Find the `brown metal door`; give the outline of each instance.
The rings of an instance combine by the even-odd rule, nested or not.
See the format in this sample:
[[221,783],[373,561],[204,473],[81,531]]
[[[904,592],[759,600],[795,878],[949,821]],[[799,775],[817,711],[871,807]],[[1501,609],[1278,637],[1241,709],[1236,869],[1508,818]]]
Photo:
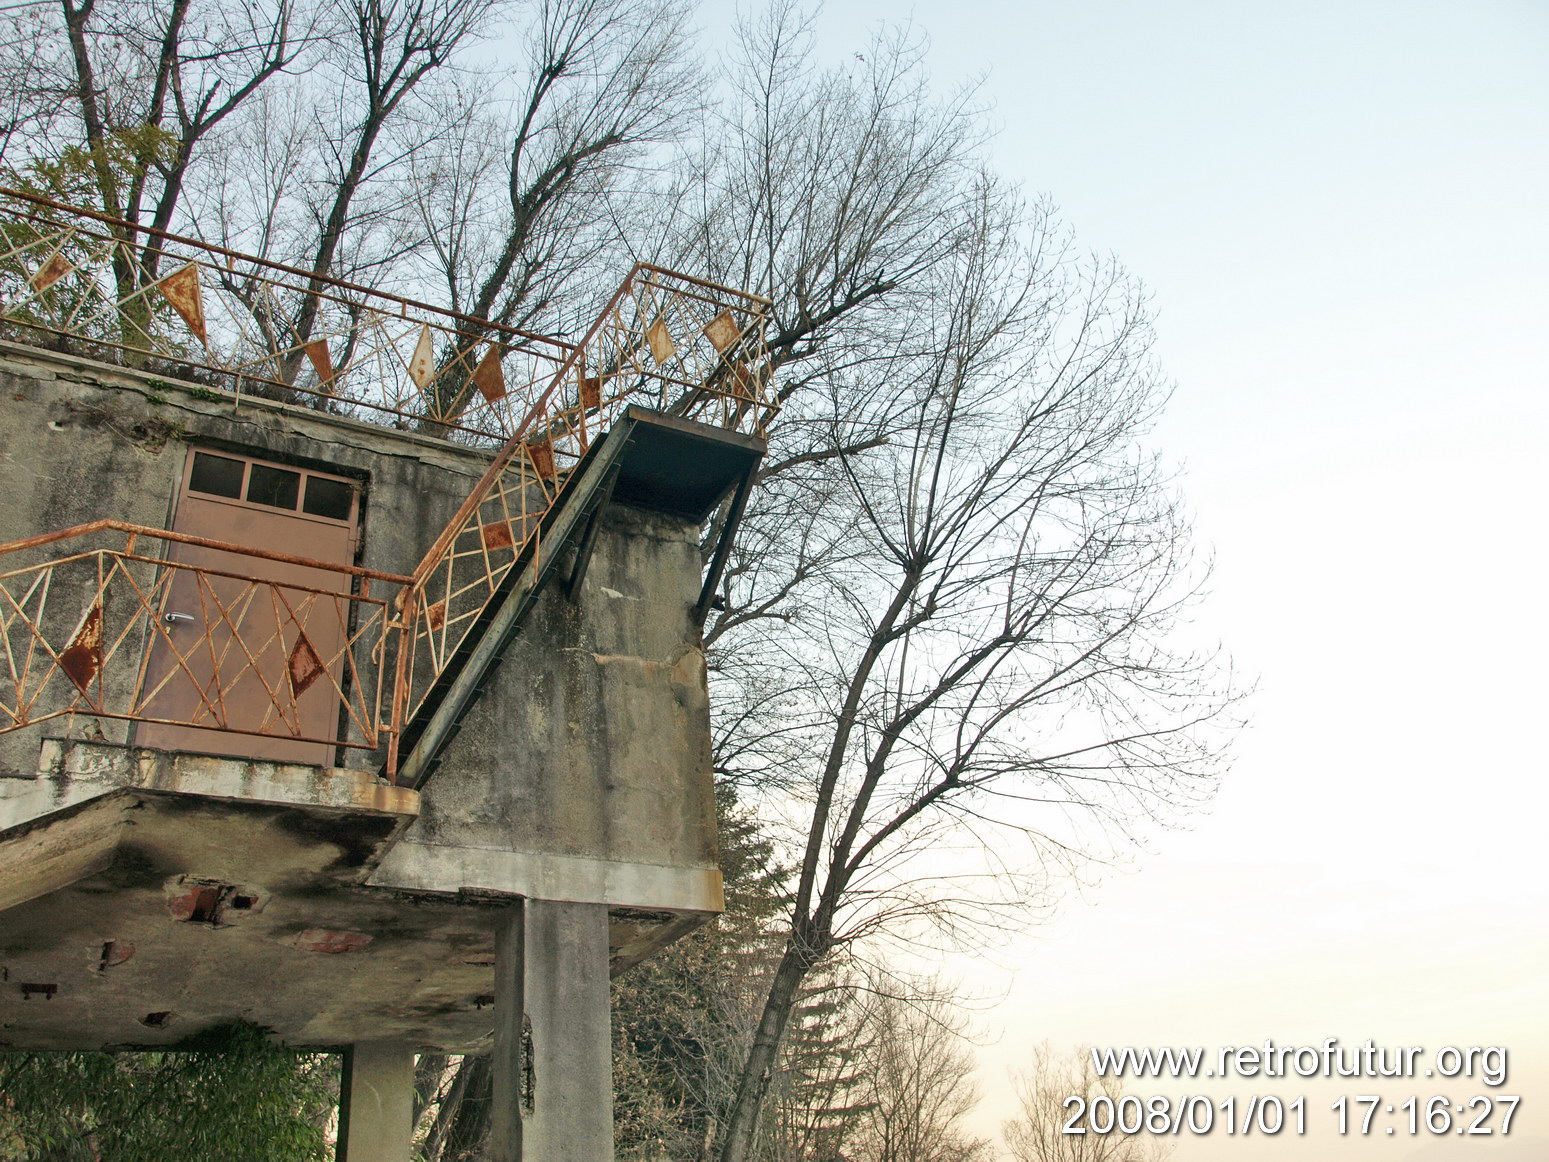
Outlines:
[[[351,577],[324,569],[242,555],[197,545],[173,544],[169,558],[186,567],[172,569],[162,610],[162,628],[147,661],[145,717],[211,725],[215,729],[144,721],[138,730],[138,744],[154,748],[323,765],[332,764],[335,738],[339,719],[340,650],[347,636],[348,601],[313,591],[349,592]],[[357,486],[343,478],[229,454],[191,449],[172,530],[187,535],[325,563],[347,565],[353,561],[359,508]]]

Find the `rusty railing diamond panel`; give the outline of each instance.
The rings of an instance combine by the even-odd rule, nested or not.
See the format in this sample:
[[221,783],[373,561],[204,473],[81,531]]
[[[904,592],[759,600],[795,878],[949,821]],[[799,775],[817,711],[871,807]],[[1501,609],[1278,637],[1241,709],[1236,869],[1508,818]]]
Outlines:
[[[140,720],[371,749],[386,744],[391,774],[404,725],[418,716],[519,560],[539,561],[537,541],[575,466],[627,405],[638,404],[722,428],[762,436],[777,408],[769,384],[766,299],[646,264],[635,266],[578,344],[532,335],[330,280],[181,237],[133,228],[95,214],[0,190],[0,331],[18,340],[41,334],[67,339],[80,353],[150,369],[167,363],[230,390],[263,388],[320,409],[473,442],[501,443],[486,472],[408,578],[295,558],[108,521],[0,547],[0,733],[69,714]],[[178,542],[198,544],[240,557],[282,559],[351,578],[352,593],[245,577],[169,559]],[[173,584],[198,600],[200,630],[192,639],[164,621]],[[343,726],[327,737],[312,737],[301,723],[300,701],[325,697]],[[193,692],[193,711],[171,714],[172,691]],[[108,531],[126,535],[124,547],[84,547]],[[32,564],[8,564],[44,548],[65,555]],[[136,539],[148,540],[162,553],[139,551]]]
[[[161,723],[375,750],[388,720],[382,650],[395,591],[409,579],[332,565],[335,573],[356,575],[363,591],[353,593],[248,577],[150,555],[141,547],[145,541],[164,551],[186,543],[242,554],[239,548],[114,522],[98,522],[48,539],[0,547],[9,568],[0,569],[0,732],[71,715]],[[306,728],[300,702],[310,694],[328,725],[326,732]],[[79,549],[33,564],[12,563],[30,549]],[[200,616],[180,619],[168,608],[178,582],[184,582],[177,605],[193,602]],[[91,546],[118,533],[122,547]],[[248,552],[256,562],[279,555]]]
[[7,336],[26,342],[30,335],[54,335],[80,354],[198,380],[220,390],[260,394],[369,422],[461,435],[464,441],[496,446],[506,441],[572,349],[563,341],[439,310],[427,304],[335,280],[183,237],[139,227],[9,190],[0,190],[0,327]]

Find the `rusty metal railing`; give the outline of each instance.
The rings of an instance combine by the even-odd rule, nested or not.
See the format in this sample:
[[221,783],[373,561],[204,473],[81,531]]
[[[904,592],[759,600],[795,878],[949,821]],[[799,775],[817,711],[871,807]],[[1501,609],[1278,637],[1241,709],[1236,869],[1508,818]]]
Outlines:
[[25,193],[0,187],[0,329],[23,341],[45,336],[79,354],[195,380],[217,390],[260,394],[363,420],[460,436],[464,441],[496,446],[507,440],[574,348],[565,341],[446,311],[411,299],[333,279],[194,239],[122,221]]
[[[404,724],[418,717],[519,561],[537,562],[546,515],[559,503],[573,468],[625,407],[637,403],[727,429],[762,436],[776,408],[767,380],[767,299],[647,264],[636,265],[578,344],[541,339],[470,320],[431,321],[422,305],[395,299],[398,321],[441,338],[431,378],[422,383],[400,347],[323,366],[303,347],[332,409],[363,408],[442,433],[505,438],[481,479],[409,577],[317,562],[107,521],[0,547],[0,733],[71,713],[165,723],[375,750],[385,746],[387,774],[396,772]],[[239,313],[227,313],[235,338],[216,343],[210,313],[189,307],[188,287],[203,288],[207,260],[195,257],[128,296],[112,297],[129,252],[145,277],[157,273],[122,224],[79,212],[105,229],[58,223],[61,207],[32,200],[32,209],[4,223],[6,249],[0,255],[0,322],[88,342],[126,359],[164,357],[253,381],[259,368],[280,369],[299,348],[260,343],[244,348]],[[337,575],[340,588],[309,588],[177,560],[177,545],[197,546],[257,562],[284,561]],[[272,288],[284,269],[207,246],[204,252],[225,257],[224,272],[207,276],[216,288],[240,278]],[[167,626],[168,596],[180,581],[202,601],[203,629],[190,641]],[[356,328],[385,328],[363,289],[334,284],[319,297],[357,311]],[[339,728],[328,738],[309,733],[297,707],[330,691]],[[4,570],[4,561],[26,550],[74,542],[66,556]],[[512,393],[505,378],[514,354],[499,336],[521,342],[521,377],[548,368]],[[196,690],[193,713],[169,718],[167,692],[177,686]],[[163,258],[200,243],[155,234],[154,247]],[[83,547],[85,539],[111,531],[128,537],[123,548]],[[238,721],[231,710],[237,696],[260,708]],[[141,550],[146,539],[163,547],[160,557]],[[167,333],[175,324],[189,332],[174,342]],[[89,250],[99,267],[78,261]]]
[[[381,655],[395,600],[410,578],[351,566],[329,565],[106,519],[0,546],[0,733],[69,715],[148,722],[374,750],[381,744],[388,705]],[[174,554],[185,547],[229,553],[258,573],[266,561],[324,569],[338,577],[342,587],[333,589],[272,580],[178,560]],[[34,564],[16,564],[17,558],[40,548],[64,553]],[[173,604],[198,610],[198,617],[173,610]]]
[[408,639],[400,653],[396,690],[404,701],[402,722],[413,717],[474,626],[508,572],[541,536],[542,519],[556,501],[565,474],[624,406],[639,403],[730,429],[762,435],[774,407],[764,387],[766,303],[763,299],[642,263],[633,269],[522,424],[523,437],[509,441],[423,558],[404,597]]

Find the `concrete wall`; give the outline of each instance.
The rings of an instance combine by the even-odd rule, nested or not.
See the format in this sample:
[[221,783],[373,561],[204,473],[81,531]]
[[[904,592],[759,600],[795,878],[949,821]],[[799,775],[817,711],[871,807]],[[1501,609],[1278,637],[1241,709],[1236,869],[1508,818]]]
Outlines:
[[104,365],[0,342],[0,482],[8,502],[0,508],[0,542],[109,517],[159,528],[168,527],[188,443],[224,448],[359,478],[366,484],[364,555],[360,565],[388,572],[409,572],[488,463],[488,454],[441,440],[342,419],[246,395],[234,404],[232,396]]
[[696,530],[674,519],[631,509],[608,509],[584,585],[573,604],[556,587],[545,594],[428,785],[421,817],[386,859],[371,882],[436,891],[497,887],[532,897],[633,906],[652,898],[671,908],[716,911],[721,908],[709,747],[709,717],[704,658],[689,613],[700,583]]
[[[382,887],[444,892],[472,889],[635,908],[713,911],[721,906],[708,747],[708,710],[703,652],[689,612],[700,582],[697,529],[679,519],[614,505],[606,511],[590,569],[574,602],[556,585],[545,594],[424,792],[423,815],[370,881]],[[362,566],[407,574],[485,468],[488,453],[259,399],[242,399],[0,342],[0,495],[0,540],[10,540],[107,517],[166,528],[189,442],[358,477],[365,482]],[[0,738],[0,771],[27,779],[37,770],[40,736],[95,730],[94,724],[60,719]],[[126,724],[107,722],[101,727],[107,741],[126,741]]]
[[[487,466],[489,453],[251,397],[240,398],[108,366],[0,342],[0,496],[0,543],[103,519],[116,519],[155,528],[170,528],[188,445],[224,449],[355,477],[363,483],[362,551],[357,564],[384,572],[409,573]],[[32,775],[38,750],[38,731],[0,736],[0,775]],[[128,723],[76,721],[76,732],[117,742],[132,741]],[[0,570],[40,561],[59,550],[42,549],[0,558]],[[86,543],[93,547],[123,546],[121,534],[105,534]],[[55,720],[41,729],[55,735],[71,729],[68,720]],[[369,758],[356,751],[349,760],[367,767]]]

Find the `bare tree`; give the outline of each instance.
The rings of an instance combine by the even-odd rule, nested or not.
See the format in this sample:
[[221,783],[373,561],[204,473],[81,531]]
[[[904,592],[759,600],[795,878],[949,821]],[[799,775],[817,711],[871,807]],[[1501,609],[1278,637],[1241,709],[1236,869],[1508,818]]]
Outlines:
[[[337,0],[343,35],[353,52],[341,58],[337,105],[326,124],[340,126],[338,130],[323,129],[324,178],[312,211],[318,216],[313,249],[306,266],[313,274],[290,329],[294,337],[291,377],[302,356],[300,348],[310,340],[321,302],[317,296],[326,278],[337,273],[336,262],[346,237],[362,233],[374,215],[361,209],[357,197],[379,163],[374,152],[386,126],[427,76],[447,62],[490,12],[497,0]],[[351,273],[359,272],[362,260],[354,258]]]
[[1066,1133],[1064,1128],[1071,1120],[1075,1108],[1066,1099],[1080,1097],[1088,1111],[1094,1098],[1105,1098],[1116,1105],[1123,1096],[1121,1080],[1113,1077],[1097,1077],[1087,1069],[1090,1053],[1083,1048],[1061,1057],[1045,1044],[1036,1049],[1031,1067],[1015,1079],[1019,1106],[1018,1116],[1003,1123],[1003,1139],[1016,1162],[1163,1162],[1172,1152],[1172,1143],[1146,1132],[1126,1133],[1119,1129],[1105,1135],[1091,1131],[1086,1118],[1081,1123],[1084,1133]]
[[689,7],[680,0],[639,3],[626,0],[545,0],[537,18],[507,146],[505,219],[472,303],[472,314],[499,322],[524,323],[552,304],[559,288],[579,277],[602,247],[616,243],[617,183],[652,147],[668,140],[697,105],[701,78],[690,62]]
[[[587,300],[584,266],[619,247],[765,293],[775,302],[771,362],[784,409],[707,637],[716,684],[718,773],[786,829],[791,904],[733,1076],[702,1086],[724,1162],[747,1162],[793,1009],[817,965],[862,938],[979,921],[1047,899],[1052,874],[1210,795],[1220,765],[1215,725],[1232,699],[1209,658],[1177,651],[1169,635],[1200,583],[1168,479],[1139,443],[1165,397],[1141,294],[1113,263],[1079,256],[1044,206],[1027,207],[985,172],[984,125],[972,86],[938,99],[927,86],[919,38],[885,32],[841,69],[816,66],[809,15],[785,0],[743,20],[722,71],[701,99],[685,0],[541,0],[512,36],[529,54],[511,73],[473,55],[500,12],[492,0],[267,0],[197,18],[193,0],[61,0],[61,17],[45,27],[12,22],[35,55],[0,67],[37,97],[2,107],[7,162],[42,156],[61,132],[84,144],[87,177],[103,208],[160,222],[207,215],[224,238],[326,277],[435,287],[446,305],[500,321],[566,330]],[[266,323],[299,358],[316,325],[309,296]],[[703,139],[681,140],[696,111]]]
[[[574,333],[587,324],[638,239],[661,234],[651,199],[652,156],[675,136],[701,100],[701,73],[692,62],[689,5],[683,0],[542,0],[522,40],[523,64],[476,87],[446,91],[447,130],[415,147],[407,233],[429,240],[419,259],[452,307],[478,320],[559,334]],[[436,405],[443,412],[456,412],[470,385],[450,376]],[[470,341],[487,333],[479,321],[466,324]]]
[[613,982],[615,1109],[615,1138],[620,1157],[658,1161],[663,1154],[677,1162],[703,1162],[712,1157],[719,1119],[729,1105],[757,1016],[757,1009],[779,950],[778,917],[785,904],[785,875],[757,816],[737,803],[733,786],[724,782],[717,787],[721,864],[727,894],[725,914],[619,977]]
[[60,0],[74,82],[70,111],[87,146],[101,146],[110,135],[151,127],[167,134],[166,146],[147,168],[131,173],[121,187],[120,177],[100,163],[97,169],[98,191],[104,211],[135,224],[149,207],[149,225],[166,230],[171,223],[191,164],[202,141],[277,73],[295,63],[310,41],[314,13],[298,10],[293,0],[198,8],[189,0],[172,0],[165,4]]
[[[753,514],[749,552],[783,541],[798,546],[796,568],[745,568],[727,581],[725,617],[710,632],[719,668],[755,693],[725,725],[721,766],[735,778],[743,773],[776,791],[800,849],[789,936],[763,1008],[722,1143],[721,1162],[745,1162],[800,984],[835,948],[879,932],[988,919],[985,904],[1019,905],[1042,888],[1037,872],[1056,860],[1067,864],[1211,794],[1220,757],[1208,728],[1232,701],[1214,682],[1212,659],[1170,649],[1167,636],[1198,590],[1185,525],[1159,464],[1137,444],[1168,393],[1149,356],[1150,332],[1140,294],[1113,264],[1080,259],[1041,209],[1024,216],[994,183],[979,179],[945,256],[917,278],[915,290],[932,305],[911,317],[912,345],[886,361],[886,383],[868,382],[868,368],[833,378],[835,407],[812,421],[832,455],[799,460],[764,488],[776,526]],[[995,902],[957,885],[978,871],[1008,893]],[[967,850],[918,858],[950,832]],[[746,712],[753,703],[780,708],[775,716]]]
[[58,67],[60,50],[55,33],[53,4],[35,3],[9,5],[0,12],[0,96],[0,156],[16,158],[46,133],[58,102],[41,100],[39,95],[51,88],[58,89],[57,83],[51,85],[51,75]]
[[926,45],[919,36],[883,30],[847,68],[819,68],[814,62],[813,13],[793,0],[775,0],[741,21],[723,73],[723,97],[698,157],[674,193],[680,230],[675,259],[726,283],[768,294],[774,301],[775,321],[770,341],[773,363],[783,371],[782,399],[791,399],[804,385],[821,383],[836,369],[874,359],[898,336],[881,327],[883,314],[903,315],[916,300],[920,277],[956,247],[985,130],[970,87],[942,101],[932,96],[922,64]]
[[875,999],[836,962],[814,973],[799,995],[777,1072],[771,1084],[767,1113],[760,1131],[756,1154],[773,1162],[842,1162],[853,1158],[868,1118],[874,1111],[867,1080],[894,1046],[882,1042],[896,1031],[875,1020]]
[[[206,142],[270,80],[298,62],[313,40],[316,13],[291,0],[259,0],[241,5],[199,6],[192,0],[147,3],[128,0],[62,0],[53,11],[24,8],[10,15],[8,30],[31,51],[11,57],[0,76],[17,111],[4,144],[11,164],[58,159],[62,148],[76,148],[81,164],[73,175],[81,181],[62,184],[49,192],[90,203],[131,224],[168,229],[179,209],[189,174]],[[146,251],[147,273],[154,276],[157,255]]]
[[179,212],[184,193],[209,141],[275,76],[296,63],[310,40],[312,14],[298,9],[297,0],[257,0],[237,5],[196,6],[193,0],[61,0],[56,10],[16,6],[2,15],[5,37],[26,48],[0,65],[0,78],[10,110],[1,140],[10,181],[55,198],[99,208],[124,224],[110,228],[119,242],[112,261],[124,348],[140,348],[148,307],[136,293],[158,280],[161,253],[150,230],[167,230]]
[[963,1021],[948,997],[930,981],[910,987],[903,996],[873,988],[861,993],[868,1047],[856,1092],[863,1115],[851,1141],[850,1156],[858,1162],[977,1162],[988,1158],[989,1142],[967,1135],[961,1123],[977,1102],[977,1091],[971,1079],[973,1061],[962,1039]]
[[961,1035],[965,1024],[949,995],[935,981],[902,979],[873,969],[857,974],[843,957],[819,968],[802,988],[767,1102],[767,1110],[753,1150],[757,1158],[780,1162],[985,1162],[989,1143],[966,1132],[962,1121],[977,1102],[970,1056]]

